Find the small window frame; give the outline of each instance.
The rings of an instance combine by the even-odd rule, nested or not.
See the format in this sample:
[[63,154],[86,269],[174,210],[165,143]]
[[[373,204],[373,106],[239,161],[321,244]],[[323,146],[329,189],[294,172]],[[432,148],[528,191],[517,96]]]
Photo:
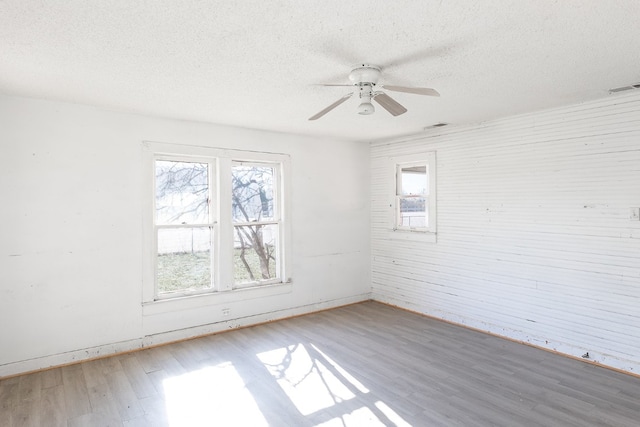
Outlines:
[[[415,162],[396,164],[396,177],[395,214],[395,220],[394,229],[398,230],[417,231],[427,231],[429,230],[428,226],[430,217],[429,196],[429,165],[424,161],[419,161]],[[426,226],[407,226],[403,225],[401,205],[404,200],[424,199],[426,208],[425,213],[425,218]],[[404,171],[412,168],[424,168],[425,172],[425,181],[428,183],[421,193],[404,194],[403,181],[403,175]]]
[[[437,230],[436,163],[436,152],[424,152],[414,154],[389,157],[389,182],[390,186],[389,221],[390,237],[394,239],[435,241]],[[415,198],[425,198],[427,218],[425,227],[413,227],[400,225],[400,206],[402,199]],[[427,184],[426,192],[421,194],[402,195],[402,169],[424,166],[426,170]]]

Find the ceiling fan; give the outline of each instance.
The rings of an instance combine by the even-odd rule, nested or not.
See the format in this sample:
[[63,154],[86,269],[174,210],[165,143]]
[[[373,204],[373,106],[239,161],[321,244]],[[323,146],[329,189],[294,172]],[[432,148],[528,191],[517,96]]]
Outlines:
[[381,67],[368,64],[360,64],[350,72],[349,77],[351,84],[322,84],[322,86],[354,86],[356,91],[345,95],[327,107],[311,117],[307,120],[317,120],[344,102],[351,97],[357,92],[360,99],[360,104],[358,107],[357,112],[362,115],[374,114],[375,109],[371,101],[375,101],[392,115],[396,116],[406,113],[407,109],[385,93],[376,89],[381,88],[392,91],[431,96],[440,96],[438,92],[434,89],[429,88],[411,87],[377,84],[381,74]]

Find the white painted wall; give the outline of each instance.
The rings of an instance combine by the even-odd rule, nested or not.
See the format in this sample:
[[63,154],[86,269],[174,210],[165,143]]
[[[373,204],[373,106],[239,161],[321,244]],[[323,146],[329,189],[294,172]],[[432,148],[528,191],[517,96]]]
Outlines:
[[[462,128],[444,128],[411,140],[372,144],[370,170],[368,145],[293,136],[110,112],[97,108],[0,95],[0,376],[189,336],[265,321],[369,298],[371,289],[375,299],[577,356],[587,351],[596,361],[636,373],[640,368],[640,221],[630,221],[630,207],[640,207],[640,93],[612,96],[599,101]],[[292,157],[293,283],[291,291],[244,301],[220,299],[162,314],[142,309],[142,140],[286,153]],[[438,204],[438,234],[436,243],[388,240],[386,157],[437,150]],[[221,316],[221,307],[231,308],[231,317]]]
[[[630,219],[630,207],[640,207],[640,92],[611,96],[598,101],[461,128],[444,128],[414,139],[372,144],[372,268],[373,298],[433,316],[580,357],[588,351],[594,361],[640,374],[640,221]],[[437,150],[438,243],[389,240],[387,230],[388,192],[393,190],[386,168],[388,156],[409,154],[429,150]]]
[[[0,351],[0,377],[98,355],[279,318],[370,298],[369,205],[369,145],[350,142],[311,138],[109,112],[98,108],[0,95]],[[142,312],[142,232],[143,187],[141,144],[143,140],[283,153],[291,156],[293,284],[290,291],[242,301],[232,297],[214,298],[197,307],[176,308],[170,313]],[[231,315],[223,318],[220,310],[229,307]]]

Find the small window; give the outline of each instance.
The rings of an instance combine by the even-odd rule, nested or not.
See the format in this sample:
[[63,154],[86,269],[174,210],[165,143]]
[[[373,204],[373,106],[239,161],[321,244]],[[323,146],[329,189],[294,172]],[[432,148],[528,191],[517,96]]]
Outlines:
[[397,228],[426,230],[428,225],[429,215],[427,202],[429,193],[427,166],[426,164],[419,164],[415,165],[398,165],[397,170],[397,190],[396,194],[397,198],[396,206],[398,210],[396,214],[396,224]]
[[425,234],[436,232],[435,161],[435,153],[423,153],[421,154],[391,158],[394,187],[393,200],[390,204],[391,227],[394,232],[399,232],[393,237],[408,237],[401,232],[415,232]]

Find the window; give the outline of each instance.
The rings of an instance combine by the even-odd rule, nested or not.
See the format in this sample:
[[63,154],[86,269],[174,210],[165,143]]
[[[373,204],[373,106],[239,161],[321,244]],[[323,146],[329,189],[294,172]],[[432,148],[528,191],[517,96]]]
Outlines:
[[284,174],[288,166],[288,155],[247,152],[200,147],[177,146],[159,143],[145,143],[145,166],[153,185],[147,187],[151,194],[145,216],[145,244],[146,248],[144,302],[150,302],[188,296],[209,295],[224,291],[290,282],[285,252],[289,236],[284,193]]
[[426,230],[429,217],[429,212],[427,202],[429,193],[428,188],[427,164],[421,163],[408,165],[398,165],[396,175],[396,227],[402,229],[407,229]]
[[390,204],[390,214],[394,238],[414,238],[409,235],[434,235],[436,231],[435,162],[435,153],[431,152],[414,155],[390,158],[393,169],[393,200]]
[[267,165],[255,163],[234,162],[232,168],[232,218],[234,230],[234,286],[239,287],[248,283],[261,282],[271,282],[280,280],[279,267],[279,244],[280,224],[276,194],[278,171],[277,165]]
[[212,289],[214,268],[212,253],[215,219],[211,208],[212,194],[212,181],[216,168],[212,162],[188,161],[168,158],[164,156],[156,157],[154,164],[155,174],[155,216],[156,260],[156,292],[158,296],[167,296],[171,294],[195,293]]

